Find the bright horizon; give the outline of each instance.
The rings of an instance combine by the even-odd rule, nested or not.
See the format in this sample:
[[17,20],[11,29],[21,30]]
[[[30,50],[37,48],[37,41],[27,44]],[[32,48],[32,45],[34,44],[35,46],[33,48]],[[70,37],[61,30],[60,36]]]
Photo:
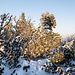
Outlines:
[[24,12],[27,20],[28,17],[31,17],[32,21],[36,21],[35,22],[34,26],[37,27],[38,27],[40,21],[39,20],[41,17],[42,13],[47,13],[45,12],[49,11],[49,13],[54,15],[56,20],[57,25],[55,29],[54,30],[53,28],[54,32],[58,32],[61,36],[65,37],[69,35],[75,34],[75,19],[74,21],[75,17],[75,0],[61,0],[63,1],[57,0],[30,0],[32,1],[28,0],[11,0],[13,1],[9,0],[1,0],[0,3],[0,15],[4,13],[7,13],[5,14],[9,13],[14,16],[17,16],[17,18],[22,14],[20,13]]

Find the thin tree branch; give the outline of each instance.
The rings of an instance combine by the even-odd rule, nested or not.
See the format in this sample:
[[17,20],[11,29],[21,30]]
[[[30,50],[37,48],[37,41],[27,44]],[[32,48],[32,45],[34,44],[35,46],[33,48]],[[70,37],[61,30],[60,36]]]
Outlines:
[[5,24],[3,28],[9,24],[11,20],[12,15],[11,15],[8,23],[6,25]]

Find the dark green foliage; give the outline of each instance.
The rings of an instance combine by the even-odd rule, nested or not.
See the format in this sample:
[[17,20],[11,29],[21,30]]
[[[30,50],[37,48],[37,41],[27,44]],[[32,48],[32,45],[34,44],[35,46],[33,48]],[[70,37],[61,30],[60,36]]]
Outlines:
[[23,70],[26,70],[27,73],[28,69],[29,67],[30,69],[30,65],[26,66],[25,67],[24,65]]
[[4,72],[4,68],[0,68],[0,75],[2,75],[3,72],[4,74],[3,70]]
[[[4,49],[5,53],[7,56],[7,61],[8,61],[12,60],[10,61],[14,63],[14,65],[15,67],[18,62],[19,62],[18,59],[20,57],[21,53],[21,48],[20,50],[21,44],[18,40],[19,39],[13,38],[10,39],[10,40],[4,43]],[[10,63],[9,62],[9,64],[10,64]]]
[[44,13],[42,13],[42,18],[40,19],[43,27],[45,27],[45,29],[47,29],[52,30],[52,26],[54,29],[56,25],[56,21],[55,18],[53,14],[50,14],[47,10],[46,14]]
[[[9,18],[9,13],[7,14],[4,13],[3,15],[0,15],[0,39],[4,38],[2,37],[4,33],[5,34],[7,32],[2,32],[3,29],[10,23],[12,16],[12,14]],[[5,23],[8,19],[8,21],[5,25]]]
[[45,68],[45,72],[54,74],[57,73],[56,70],[58,66],[54,63],[50,62],[45,61],[47,62],[43,65],[42,70]]
[[[2,60],[4,57],[0,55],[0,66],[2,65],[6,66],[2,61]],[[2,75],[3,72],[4,74],[4,67],[0,67],[0,71],[0,75]]]

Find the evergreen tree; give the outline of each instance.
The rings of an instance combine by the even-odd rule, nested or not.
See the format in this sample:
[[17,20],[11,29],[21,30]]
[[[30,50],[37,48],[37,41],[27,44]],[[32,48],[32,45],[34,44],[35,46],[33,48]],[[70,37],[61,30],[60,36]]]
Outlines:
[[23,43],[24,45],[24,47],[26,47],[28,43],[31,39],[33,34],[35,31],[35,26],[34,28],[32,21],[31,23],[31,19],[27,20],[25,19],[25,15],[26,14],[22,13],[19,19],[18,18],[17,22],[15,18],[16,26],[16,35],[22,37],[20,38],[24,40],[21,41],[25,43]]
[[[47,11],[45,15],[43,12],[42,17],[40,20],[41,20],[41,24],[36,30],[34,34],[33,32],[32,40],[29,42],[26,52],[30,57],[34,57],[34,58],[42,56],[45,56],[50,54],[49,50],[53,49],[58,46],[58,45],[60,42],[61,37],[60,36],[58,33],[54,33],[52,29],[50,29],[50,26],[48,29],[46,25],[47,24],[48,25],[52,24],[51,23],[53,24],[51,27],[52,28],[53,27],[55,27],[55,20],[54,21],[54,16],[49,14]],[[52,20],[50,21],[48,21],[47,22],[47,18],[50,18],[48,20]],[[54,23],[53,23],[51,22],[54,22]]]

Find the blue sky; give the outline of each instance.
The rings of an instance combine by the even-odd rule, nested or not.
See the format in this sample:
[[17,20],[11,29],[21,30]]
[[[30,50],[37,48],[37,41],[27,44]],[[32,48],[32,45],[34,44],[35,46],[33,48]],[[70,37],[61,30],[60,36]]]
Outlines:
[[25,14],[26,18],[31,17],[33,22],[35,19],[35,23],[34,26],[37,27],[38,27],[39,21],[40,23],[39,19],[41,18],[41,14],[43,13],[47,13],[45,12],[48,11],[51,13],[49,14],[54,14],[57,24],[56,29],[55,27],[54,32],[56,32],[60,33],[61,36],[66,37],[66,36],[71,34],[75,34],[75,0],[1,0],[0,3],[0,15],[4,13],[10,13],[12,15],[19,17],[23,11]]

